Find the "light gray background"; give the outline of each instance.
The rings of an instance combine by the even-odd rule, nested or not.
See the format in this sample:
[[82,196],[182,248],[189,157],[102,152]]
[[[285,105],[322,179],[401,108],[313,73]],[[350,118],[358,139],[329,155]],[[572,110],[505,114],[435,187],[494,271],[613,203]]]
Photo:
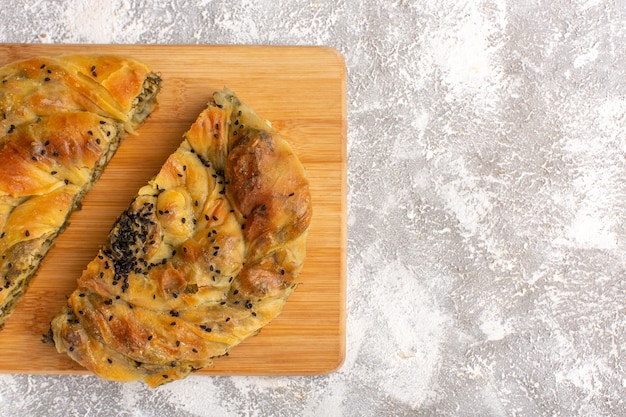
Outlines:
[[226,1],[220,0],[156,2],[133,0],[37,1],[3,1],[0,10],[0,42],[57,43],[164,43],[328,45],[337,48],[345,58],[348,75],[348,211],[347,358],[339,372],[319,377],[194,377],[152,391],[141,384],[117,384],[90,377],[0,375],[0,414],[8,416],[242,416],[626,416],[626,266],[625,218],[626,214],[626,6],[623,1],[386,1],[366,0],[312,1]]

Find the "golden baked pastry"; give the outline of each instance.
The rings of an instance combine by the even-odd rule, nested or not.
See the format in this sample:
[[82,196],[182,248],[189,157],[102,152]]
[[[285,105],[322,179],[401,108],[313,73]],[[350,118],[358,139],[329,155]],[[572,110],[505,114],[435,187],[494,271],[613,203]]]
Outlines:
[[212,363],[212,358],[224,355],[234,346],[257,332],[280,313],[284,304],[297,285],[297,277],[304,262],[306,237],[312,214],[308,181],[302,165],[289,145],[268,123],[240,101],[229,89],[217,93],[186,134],[180,146],[167,160],[156,177],[140,190],[128,208],[116,221],[105,244],[83,273],[65,308],[51,323],[52,336],[57,349],[102,378],[120,381],[144,380],[151,388],[183,377]]
[[84,195],[98,178],[104,166],[113,155],[126,131],[133,131],[155,107],[155,100],[160,84],[160,78],[141,62],[118,56],[69,55],[65,56],[38,58],[16,62],[0,68],[0,328],[3,326],[57,236],[63,229],[70,213],[78,206]]

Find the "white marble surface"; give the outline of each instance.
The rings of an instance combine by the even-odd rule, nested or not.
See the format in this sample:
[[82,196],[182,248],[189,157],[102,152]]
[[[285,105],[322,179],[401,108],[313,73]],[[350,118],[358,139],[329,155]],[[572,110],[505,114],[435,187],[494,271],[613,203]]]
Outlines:
[[626,51],[626,7],[622,1],[495,0],[474,2],[409,0],[269,1],[171,1],[112,0],[52,1],[3,1],[0,10],[0,42],[57,43],[176,43],[329,45],[343,53],[348,71],[349,239],[348,243],[347,356],[344,366],[332,375],[315,377],[194,377],[153,391],[140,384],[118,384],[87,377],[0,375],[0,415],[15,416],[618,416],[626,415]]

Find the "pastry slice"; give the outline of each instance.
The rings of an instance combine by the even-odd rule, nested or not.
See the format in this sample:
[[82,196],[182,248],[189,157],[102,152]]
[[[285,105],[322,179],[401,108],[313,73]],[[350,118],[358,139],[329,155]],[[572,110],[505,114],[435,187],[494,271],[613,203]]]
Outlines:
[[62,231],[71,212],[78,207],[83,196],[96,181],[105,165],[112,156],[126,132],[132,132],[155,109],[160,80],[144,63],[118,56],[67,55],[58,57],[38,58],[16,62],[0,68],[0,328],[4,325],[58,234]]
[[217,93],[184,136],[184,140],[149,184],[141,188],[129,207],[116,221],[106,242],[78,280],[78,287],[69,298],[66,307],[51,323],[52,336],[57,349],[102,378],[119,381],[143,380],[152,387],[183,378],[193,371],[210,365],[213,358],[225,355],[230,349],[256,333],[280,313],[289,295],[294,291],[305,257],[305,244],[312,213],[308,181],[302,165],[289,145],[269,124],[227,89]]

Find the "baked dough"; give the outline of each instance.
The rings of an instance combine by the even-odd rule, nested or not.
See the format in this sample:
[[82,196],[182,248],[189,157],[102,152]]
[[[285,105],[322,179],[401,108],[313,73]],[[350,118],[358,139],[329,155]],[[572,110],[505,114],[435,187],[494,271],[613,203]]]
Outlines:
[[167,160],[156,177],[140,190],[128,208],[116,221],[105,244],[83,273],[65,308],[50,324],[56,349],[103,378],[119,381],[143,380],[152,387],[183,378],[193,371],[210,365],[213,358],[225,355],[234,346],[256,333],[280,313],[289,295],[294,291],[305,256],[306,237],[312,214],[308,181],[303,167],[288,143],[263,119],[226,88],[216,94],[186,134],[180,146]]
[[64,55],[66,56],[37,58],[16,62],[0,68],[0,328],[4,325],[56,237],[63,229],[69,215],[80,203],[83,196],[98,178],[104,166],[113,155],[126,131],[132,132],[156,106],[155,98],[160,87],[160,79],[143,63],[120,56],[88,55]]

